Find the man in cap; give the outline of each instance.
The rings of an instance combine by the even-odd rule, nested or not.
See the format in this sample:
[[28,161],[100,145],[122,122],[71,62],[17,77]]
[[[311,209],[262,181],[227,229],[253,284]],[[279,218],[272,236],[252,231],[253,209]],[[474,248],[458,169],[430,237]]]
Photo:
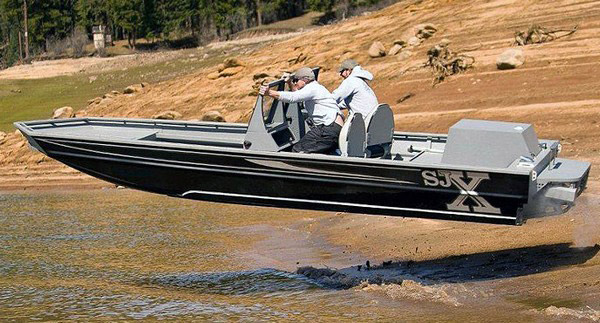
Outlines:
[[303,67],[296,71],[290,78],[292,91],[276,91],[270,90],[268,86],[262,86],[260,90],[260,94],[269,96],[287,103],[295,103],[302,102],[314,124],[311,128],[292,148],[293,152],[314,153],[329,153],[335,150],[338,146],[339,137],[343,122],[339,108],[336,102],[329,91],[315,80],[315,75],[312,69],[307,67]]
[[379,105],[376,95],[367,82],[373,80],[373,75],[369,72],[365,70],[355,61],[351,59],[344,60],[338,70],[340,76],[344,79],[338,88],[332,92],[334,98],[339,105],[343,109],[347,108],[354,113],[361,113],[364,118]]

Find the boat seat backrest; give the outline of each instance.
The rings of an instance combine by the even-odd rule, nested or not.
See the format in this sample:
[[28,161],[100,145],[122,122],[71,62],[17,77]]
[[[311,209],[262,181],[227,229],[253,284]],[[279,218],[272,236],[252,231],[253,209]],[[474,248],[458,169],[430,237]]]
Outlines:
[[[368,114],[365,120],[366,128],[366,147],[381,146],[388,151],[393,141],[394,125],[394,116],[389,104],[381,104]],[[369,155],[368,150],[366,155]]]
[[366,141],[365,124],[362,115],[359,113],[354,113],[349,115],[347,120],[341,130],[339,140],[339,146],[342,156],[355,157],[364,157],[366,145]]

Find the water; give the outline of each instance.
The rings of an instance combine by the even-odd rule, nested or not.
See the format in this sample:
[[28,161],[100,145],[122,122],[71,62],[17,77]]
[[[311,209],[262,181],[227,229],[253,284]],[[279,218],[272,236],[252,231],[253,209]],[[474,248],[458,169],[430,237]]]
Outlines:
[[[293,272],[298,264],[349,266],[357,263],[360,257],[337,252],[336,247],[327,245],[322,238],[294,229],[306,223],[330,216],[328,212],[310,212],[227,205],[177,199],[129,190],[96,190],[86,191],[19,193],[0,193],[0,319],[4,321],[62,320],[105,320],[158,319],[227,321],[232,320],[311,320],[362,321],[371,320],[394,321],[477,321],[514,319],[515,309],[519,310],[519,319],[543,319],[523,308],[521,297],[513,302],[486,296],[494,287],[495,282],[475,282],[460,277],[474,275],[475,271],[459,272],[464,267],[462,259],[452,260],[451,280],[435,262],[409,274],[434,282],[426,286],[413,284],[397,290],[372,288],[368,292],[358,288],[335,289]],[[567,306],[582,307],[581,302],[567,300]],[[440,295],[457,302],[439,302]],[[521,290],[510,289],[511,298]]]
[[[353,319],[379,317],[369,309],[370,299],[366,300],[351,291],[327,289],[305,277],[281,270],[263,267],[243,257],[253,244],[264,239],[264,231],[252,229],[265,222],[264,217],[274,215],[273,210],[235,207],[170,198],[132,191],[104,190],[105,191],[14,193],[0,195],[0,317],[6,320],[125,319],[189,318],[219,320],[240,319],[342,318]],[[275,222],[294,220],[294,215],[279,214]]]

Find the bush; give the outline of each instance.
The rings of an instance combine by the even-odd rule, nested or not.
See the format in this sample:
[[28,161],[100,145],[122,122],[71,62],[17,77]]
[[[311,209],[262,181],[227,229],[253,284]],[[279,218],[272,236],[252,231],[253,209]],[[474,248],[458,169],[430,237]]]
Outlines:
[[62,39],[53,38],[49,38],[46,43],[46,48],[48,57],[52,58],[71,57],[81,57],[85,55],[85,46],[88,44],[89,40],[87,33],[81,28],[77,28],[72,35]]

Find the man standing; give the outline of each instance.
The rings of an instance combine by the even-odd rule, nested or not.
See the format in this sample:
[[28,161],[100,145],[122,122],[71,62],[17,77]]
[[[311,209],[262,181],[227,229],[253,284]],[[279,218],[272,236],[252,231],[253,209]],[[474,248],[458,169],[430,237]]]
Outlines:
[[268,86],[262,86],[260,90],[260,94],[269,96],[287,103],[295,103],[302,102],[314,124],[311,128],[292,148],[293,152],[312,153],[329,153],[337,149],[340,132],[343,124],[343,119],[337,104],[332,95],[327,89],[315,80],[315,75],[311,68],[303,67],[298,70],[290,77],[292,91],[274,91],[269,89]]
[[364,118],[379,105],[376,95],[367,82],[373,80],[373,75],[369,72],[365,70],[355,61],[351,59],[344,60],[338,70],[344,80],[337,89],[332,92],[334,98],[341,108],[348,108],[354,113],[361,113]]

